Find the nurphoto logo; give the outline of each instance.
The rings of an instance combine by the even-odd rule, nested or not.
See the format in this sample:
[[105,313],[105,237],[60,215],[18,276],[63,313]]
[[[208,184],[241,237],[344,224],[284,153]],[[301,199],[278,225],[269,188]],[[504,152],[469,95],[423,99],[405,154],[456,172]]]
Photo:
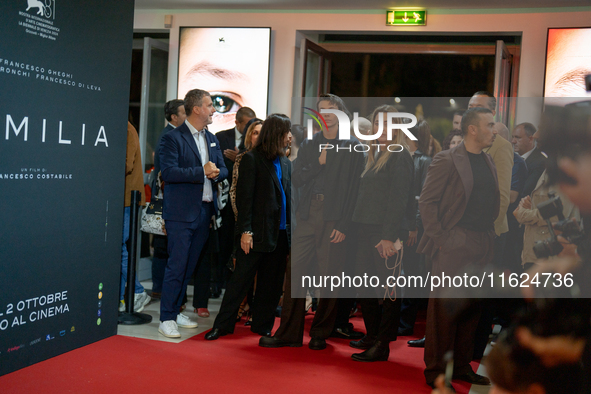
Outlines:
[[[397,112],[378,113],[378,130],[371,134],[364,134],[359,131],[359,113],[353,112],[353,121],[351,121],[345,112],[335,109],[320,109],[320,113],[308,107],[304,107],[308,115],[312,117],[318,126],[319,130],[328,129],[327,123],[322,114],[335,114],[339,122],[338,137],[339,140],[349,140],[351,137],[351,130],[352,128],[356,138],[361,141],[376,141],[385,131],[387,134],[387,140],[392,142],[394,130],[400,130],[411,140],[415,141],[418,139],[408,130],[417,124],[417,117],[411,113]],[[387,146],[384,144],[372,144],[378,146],[378,151],[380,151],[380,146],[385,146],[388,151],[393,152],[400,152],[403,148],[401,145],[393,144]],[[314,133],[314,124],[312,119],[308,119],[307,124],[307,139],[312,140]],[[365,152],[369,152],[369,145],[362,143],[355,147],[355,151]],[[320,144],[320,150],[336,148],[331,144]],[[386,130],[384,130],[384,116],[386,116]]]

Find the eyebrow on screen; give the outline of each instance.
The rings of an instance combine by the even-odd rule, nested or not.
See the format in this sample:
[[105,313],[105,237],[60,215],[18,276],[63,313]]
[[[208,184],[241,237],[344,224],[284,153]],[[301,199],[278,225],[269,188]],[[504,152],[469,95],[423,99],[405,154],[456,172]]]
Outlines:
[[572,70],[564,74],[561,78],[557,80],[555,84],[557,88],[563,90],[569,87],[573,88],[572,87],[580,85],[584,89],[584,80],[585,76],[591,73],[591,69],[584,67],[580,67]]
[[197,75],[204,75],[213,77],[221,79],[229,80],[244,79],[249,77],[246,74],[228,69],[216,66],[207,61],[202,61],[190,68],[186,75],[186,76],[191,77]]

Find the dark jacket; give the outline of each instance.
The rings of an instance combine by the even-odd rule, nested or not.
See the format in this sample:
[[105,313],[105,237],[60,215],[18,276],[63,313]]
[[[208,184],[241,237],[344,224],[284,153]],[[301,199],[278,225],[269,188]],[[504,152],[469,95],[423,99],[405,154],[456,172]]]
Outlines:
[[547,158],[537,146],[528,157],[525,161],[527,166],[528,172],[528,176],[526,180],[525,185],[523,189],[522,197],[528,196],[532,193],[536,186],[538,181],[545,169],[545,165]]
[[[163,136],[160,145],[160,160],[162,176],[164,182],[163,219],[181,222],[193,222],[198,218],[201,212],[204,181],[204,174],[203,163],[196,143],[187,124],[183,124]],[[207,131],[206,136],[209,159],[220,171],[216,183],[226,179],[228,172],[225,166],[217,138],[211,133]],[[214,205],[217,212],[217,188],[215,183],[212,179],[213,199]]]
[[216,133],[216,137],[218,138],[221,150],[225,165],[228,170],[228,179],[231,180],[232,178],[234,162],[230,160],[223,155],[224,150],[229,149],[235,149],[235,127],[233,128]]
[[405,241],[408,237],[408,229],[405,222],[405,216],[408,211],[408,204],[413,182],[414,172],[413,161],[408,151],[405,149],[400,152],[390,154],[385,166],[376,173],[372,170],[365,173],[361,179],[357,201],[353,216],[353,222],[367,224],[382,225],[382,239],[394,242],[398,239]]
[[414,164],[414,176],[413,180],[411,200],[409,203],[409,209],[410,215],[408,220],[409,226],[409,231],[415,231],[417,228],[422,227],[422,223],[418,206],[419,199],[426,177],[428,168],[432,161],[431,157],[417,149],[414,153],[412,157]]
[[169,132],[169,131],[174,130],[174,126],[169,123],[162,131],[158,139],[154,153],[154,168],[153,173],[154,175],[151,187],[152,189],[152,199],[159,192],[158,188],[158,184],[157,177],[158,179],[158,174],[161,170],[160,165],[160,144],[163,136]]
[[312,194],[312,189],[315,177],[319,175],[320,171],[325,171],[323,221],[336,221],[335,229],[347,235],[350,229],[352,217],[358,192],[360,177],[364,164],[364,154],[353,149],[359,142],[353,138],[346,140],[335,140],[329,141],[335,148],[327,150],[327,157],[325,166],[320,165],[318,159],[320,155],[319,141],[323,133],[316,133],[312,140],[307,140],[301,145],[292,175],[293,186],[300,189],[300,199],[298,207],[298,211],[302,220],[308,220]]
[[[462,218],[472,191],[474,181],[467,151],[464,144],[460,143],[457,147],[437,153],[434,158],[429,168],[423,189],[421,193],[419,203],[424,229],[424,233],[417,248],[417,252],[427,254],[432,257],[437,253],[438,248],[444,245],[450,236],[450,231]],[[485,158],[488,166],[494,176],[496,187],[496,192],[494,210],[490,213],[492,222],[497,218],[500,205],[500,195],[497,177],[496,168],[490,155],[486,154]]]
[[[239,175],[236,187],[236,202],[238,213],[236,224],[236,233],[240,234],[250,230],[253,234],[253,252],[271,252],[275,250],[279,237],[282,199],[280,185],[273,162],[262,155],[256,148],[251,151],[245,153],[241,160],[239,168]],[[286,201],[286,226],[289,234],[291,196],[290,176],[291,170],[291,162],[285,157],[280,157],[282,175],[281,184],[285,193]]]

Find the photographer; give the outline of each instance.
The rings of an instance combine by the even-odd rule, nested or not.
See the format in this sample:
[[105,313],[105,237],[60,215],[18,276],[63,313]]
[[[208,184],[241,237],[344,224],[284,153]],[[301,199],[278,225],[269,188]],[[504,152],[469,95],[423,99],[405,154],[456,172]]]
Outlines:
[[[539,309],[534,308],[518,320],[517,324],[502,333],[486,360],[486,368],[493,384],[489,394],[571,394],[587,392],[580,389],[583,376],[583,371],[577,357],[567,353],[560,358],[560,362],[548,363],[522,342],[523,332],[527,331],[532,339],[531,330],[541,335],[560,334],[566,335],[557,338],[565,338],[572,333],[583,335],[589,331],[589,325],[572,311],[576,308],[585,307],[586,300],[579,302],[572,303],[566,308],[559,302],[552,303]],[[432,393],[445,394],[452,392],[449,388],[445,388],[445,381],[442,375],[436,382],[437,389]],[[561,347],[567,349],[573,345],[574,349],[582,347],[574,341],[560,343]]]
[[[557,182],[561,193],[565,196],[580,210],[584,223],[591,219],[591,106],[581,103],[563,108],[550,107],[546,109],[542,123],[540,140],[549,156],[548,174],[550,183]],[[521,345],[529,349],[539,357],[545,366],[554,366],[580,360],[584,368],[586,381],[582,385],[581,392],[589,392],[591,387],[589,383],[591,367],[591,338],[588,333],[572,332],[548,335],[534,332],[524,327],[517,330],[516,335]],[[571,272],[579,289],[579,300],[565,299],[555,301],[562,308],[569,307],[576,303],[583,303],[572,314],[580,318],[589,326],[591,263],[590,245],[588,233],[576,240],[576,245],[569,244],[565,238],[557,237],[563,243],[564,249],[554,261],[546,263],[536,269],[538,271],[562,273]],[[531,287],[526,296],[532,296]]]
[[544,171],[533,191],[531,197],[529,196],[522,198],[518,206],[513,213],[518,222],[525,226],[522,256],[522,265],[524,270],[528,270],[534,263],[537,259],[534,252],[534,244],[538,241],[542,241],[548,238],[549,233],[549,229],[545,219],[541,215],[537,206],[543,202],[548,201],[550,193],[557,194],[562,202],[563,208],[562,213],[565,218],[580,221],[580,217],[579,210],[569,200],[559,193],[558,186],[549,184],[548,173]]

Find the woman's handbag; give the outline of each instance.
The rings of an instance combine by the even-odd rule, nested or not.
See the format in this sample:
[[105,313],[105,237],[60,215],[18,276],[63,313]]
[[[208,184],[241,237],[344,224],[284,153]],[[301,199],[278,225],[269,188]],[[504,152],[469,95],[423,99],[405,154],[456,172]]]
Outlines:
[[141,218],[141,231],[148,233],[159,235],[166,235],[164,228],[164,221],[162,217],[163,207],[163,195],[159,177],[157,184],[159,189],[150,202],[142,211]]

